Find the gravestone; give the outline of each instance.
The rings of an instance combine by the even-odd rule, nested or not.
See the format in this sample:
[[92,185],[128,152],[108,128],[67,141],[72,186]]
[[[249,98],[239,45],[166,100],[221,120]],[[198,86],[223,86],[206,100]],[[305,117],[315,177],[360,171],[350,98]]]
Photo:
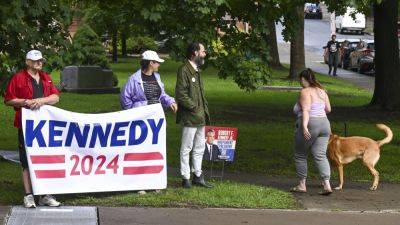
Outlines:
[[96,94],[115,93],[119,93],[120,91],[119,87],[117,87],[118,81],[116,77],[111,70],[107,69],[103,69],[98,66],[66,66],[61,73],[60,87],[62,91],[77,93]]

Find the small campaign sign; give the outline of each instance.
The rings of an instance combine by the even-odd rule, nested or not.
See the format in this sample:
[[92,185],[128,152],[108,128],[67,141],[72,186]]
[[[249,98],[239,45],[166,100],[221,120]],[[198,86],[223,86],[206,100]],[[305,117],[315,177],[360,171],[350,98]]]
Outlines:
[[86,114],[70,112],[51,106],[44,106],[37,110],[22,109],[23,130],[34,195],[48,194],[119,191],[130,190],[165,189],[167,185],[166,156],[166,124],[164,112],[160,104],[156,104],[117,112],[98,114]]
[[234,160],[236,144],[238,132],[238,128],[227,127],[207,126],[205,127],[206,143],[206,147],[203,158],[205,160],[213,161],[220,160],[228,161],[232,162]]

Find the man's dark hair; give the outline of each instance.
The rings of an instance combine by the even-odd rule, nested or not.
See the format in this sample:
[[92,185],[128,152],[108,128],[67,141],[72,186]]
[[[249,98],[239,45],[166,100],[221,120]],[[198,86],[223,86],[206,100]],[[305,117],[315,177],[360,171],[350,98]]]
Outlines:
[[201,43],[197,42],[192,42],[187,48],[186,54],[186,58],[189,60],[190,60],[195,56],[195,52],[200,50],[200,47]]
[[140,62],[142,72],[143,71],[147,70],[150,64],[151,60],[141,60]]

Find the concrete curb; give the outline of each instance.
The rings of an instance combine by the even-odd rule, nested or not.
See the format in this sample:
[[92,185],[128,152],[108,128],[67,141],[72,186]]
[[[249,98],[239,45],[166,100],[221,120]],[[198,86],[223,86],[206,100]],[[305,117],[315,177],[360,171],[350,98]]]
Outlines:
[[288,91],[295,91],[303,89],[301,88],[303,87],[293,86],[263,86],[258,89],[267,90],[271,90]]

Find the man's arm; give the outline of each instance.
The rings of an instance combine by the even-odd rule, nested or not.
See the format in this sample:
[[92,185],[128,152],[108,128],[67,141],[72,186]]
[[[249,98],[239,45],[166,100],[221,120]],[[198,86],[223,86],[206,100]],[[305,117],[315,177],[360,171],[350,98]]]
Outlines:
[[176,100],[180,105],[189,110],[194,111],[196,107],[195,103],[193,101],[189,95],[189,91],[188,89],[189,85],[187,80],[185,79],[185,75],[181,68],[178,72],[177,75],[177,79],[176,86],[175,90]]
[[16,107],[17,108],[25,106],[26,104],[27,99],[22,99],[17,98],[10,100],[4,103],[8,106]]
[[56,94],[49,95],[51,96],[41,98],[33,99],[21,99],[17,98],[6,102],[5,104],[9,106],[17,107],[24,107],[26,106],[31,109],[37,109],[44,105],[53,105],[59,102],[59,96]]

